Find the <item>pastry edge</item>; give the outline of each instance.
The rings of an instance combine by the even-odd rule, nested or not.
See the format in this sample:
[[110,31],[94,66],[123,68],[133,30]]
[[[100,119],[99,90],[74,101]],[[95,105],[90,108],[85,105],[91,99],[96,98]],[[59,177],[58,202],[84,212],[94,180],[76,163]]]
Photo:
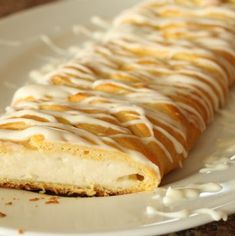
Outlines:
[[[0,187],[25,190],[38,191],[60,195],[69,196],[99,196],[118,195],[152,190],[158,186],[160,182],[161,176],[156,174],[154,170],[140,162],[134,161],[129,157],[125,155],[116,156],[118,154],[112,151],[112,157],[108,157],[114,160],[117,158],[123,161],[128,165],[131,165],[145,173],[149,180],[134,184],[133,186],[125,188],[114,188],[97,184],[90,184],[86,186],[72,185],[64,183],[47,182],[38,180],[22,179],[18,179],[7,177],[5,178],[0,176]],[[63,153],[70,153],[75,157],[79,158],[79,151],[83,152],[83,147],[79,147],[78,145],[73,145],[54,143],[48,143],[43,141],[41,142],[36,142],[33,150],[39,152],[45,152],[49,154],[59,150]],[[5,153],[9,153],[14,155],[15,148],[17,148],[18,152],[23,151],[28,151],[31,149],[26,146],[21,144],[1,141],[0,146],[0,155]],[[104,153],[103,159],[105,160],[107,157],[107,151],[99,150]],[[82,157],[84,158],[93,159],[92,156]],[[97,157],[93,158],[97,161]],[[92,149],[89,150],[92,152]],[[102,162],[102,158],[100,161]]]
[[152,189],[151,187],[144,189],[137,188],[121,189],[116,189],[116,190],[109,188],[104,187],[97,185],[92,185],[88,187],[83,187],[75,186],[67,184],[49,183],[41,182],[35,182],[24,180],[18,180],[0,179],[0,187],[2,188],[22,190],[33,191],[41,193],[54,194],[54,195],[74,197],[78,196],[82,197],[103,196],[112,196],[117,195],[128,194],[145,191],[151,191]]

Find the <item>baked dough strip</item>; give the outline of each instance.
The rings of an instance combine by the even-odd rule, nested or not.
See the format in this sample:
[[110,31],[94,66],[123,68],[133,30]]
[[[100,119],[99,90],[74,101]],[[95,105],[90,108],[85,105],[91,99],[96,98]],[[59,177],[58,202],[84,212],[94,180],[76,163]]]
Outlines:
[[180,166],[206,127],[213,119],[216,111],[226,103],[228,92],[235,79],[235,1],[209,0],[205,1],[159,0],[144,2],[122,13],[113,21],[112,26],[99,40],[83,47],[74,59],[58,67],[52,72],[38,78],[32,83],[24,86],[16,91],[11,104],[0,118],[0,185],[4,187],[50,191],[56,194],[93,196],[94,195],[112,195],[152,190],[157,187],[164,175]]

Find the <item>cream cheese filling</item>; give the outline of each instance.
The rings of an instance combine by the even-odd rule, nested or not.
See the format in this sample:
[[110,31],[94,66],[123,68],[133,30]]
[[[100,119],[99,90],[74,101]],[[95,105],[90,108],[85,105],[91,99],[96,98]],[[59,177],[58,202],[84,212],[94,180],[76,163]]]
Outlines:
[[0,179],[16,180],[20,181],[22,180],[27,181],[74,185],[80,187],[88,187],[96,185],[112,189],[122,189],[132,187],[137,184],[140,184],[144,179],[143,173],[138,173],[139,170],[124,161],[114,160],[101,160],[80,158],[74,155],[67,153],[44,153],[37,151],[31,151],[8,153],[0,153],[0,164],[1,168],[0,175]]

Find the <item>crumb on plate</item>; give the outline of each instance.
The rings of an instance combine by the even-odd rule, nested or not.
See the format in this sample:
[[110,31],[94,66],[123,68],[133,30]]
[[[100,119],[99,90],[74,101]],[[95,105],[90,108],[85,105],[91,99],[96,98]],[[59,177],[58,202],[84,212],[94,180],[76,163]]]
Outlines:
[[5,214],[1,212],[0,213],[0,218],[6,217],[6,214]]

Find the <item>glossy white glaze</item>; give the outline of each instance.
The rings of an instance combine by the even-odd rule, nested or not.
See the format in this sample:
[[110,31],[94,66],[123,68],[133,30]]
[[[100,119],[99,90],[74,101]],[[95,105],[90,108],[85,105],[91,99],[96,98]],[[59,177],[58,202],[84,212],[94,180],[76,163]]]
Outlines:
[[[105,30],[96,37],[92,32],[83,27],[79,27],[84,33],[96,39],[96,42],[91,42],[79,49],[74,60],[59,66],[51,72],[44,75],[34,73],[34,83],[24,86],[15,93],[11,108],[7,108],[7,114],[3,116],[0,123],[4,128],[13,123],[23,123],[25,127],[18,130],[13,130],[6,128],[0,130],[0,138],[7,140],[24,141],[29,139],[37,133],[43,135],[45,139],[52,141],[77,143],[104,148],[108,148],[107,140],[123,151],[149,164],[149,160],[142,153],[130,148],[121,148],[115,138],[134,138],[144,144],[155,142],[162,150],[170,161],[174,162],[174,153],[169,151],[166,143],[158,139],[154,133],[159,134],[173,146],[175,153],[186,157],[188,152],[185,142],[188,138],[185,125],[166,112],[166,108],[182,114],[186,120],[202,132],[213,118],[220,105],[224,105],[229,87],[234,81],[235,69],[232,62],[235,58],[235,51],[233,39],[234,35],[233,9],[229,9],[226,5],[218,6],[212,2],[202,6],[200,4],[192,8],[180,3],[174,2],[170,3],[162,2],[157,3],[153,1],[138,5],[124,13],[110,25],[97,17],[93,18],[93,22]],[[56,46],[48,36],[42,34],[40,39],[57,53],[63,55],[67,52]],[[108,130],[112,133],[103,138],[102,132],[94,132],[81,127],[87,124]],[[144,126],[145,133],[142,137],[133,127],[141,130]],[[42,108],[48,101],[52,111]],[[164,107],[164,112],[160,112],[155,107]],[[128,113],[128,120],[124,117],[122,113]],[[65,109],[52,108],[60,107],[62,103]],[[92,108],[97,114],[91,113]],[[191,101],[197,104],[192,106]],[[154,124],[154,119],[158,124]]]
[[227,215],[227,214],[222,211],[214,210],[215,209],[201,208],[197,209],[192,211],[184,209],[182,210],[170,212],[171,211],[167,212],[160,211],[154,208],[155,207],[148,206],[146,209],[146,213],[149,217],[153,217],[157,215],[160,216],[167,217],[165,218],[182,219],[188,217],[191,215],[198,214],[206,214],[210,216],[213,220],[218,221],[222,219],[222,220],[226,221],[228,216]]
[[221,190],[222,188],[219,184],[213,183],[207,183],[203,184],[192,184],[187,186],[174,188],[171,187],[167,188],[165,195],[162,200],[164,205],[168,206],[180,201],[189,199],[190,200],[195,199],[199,197],[201,193],[206,192],[217,192]]

